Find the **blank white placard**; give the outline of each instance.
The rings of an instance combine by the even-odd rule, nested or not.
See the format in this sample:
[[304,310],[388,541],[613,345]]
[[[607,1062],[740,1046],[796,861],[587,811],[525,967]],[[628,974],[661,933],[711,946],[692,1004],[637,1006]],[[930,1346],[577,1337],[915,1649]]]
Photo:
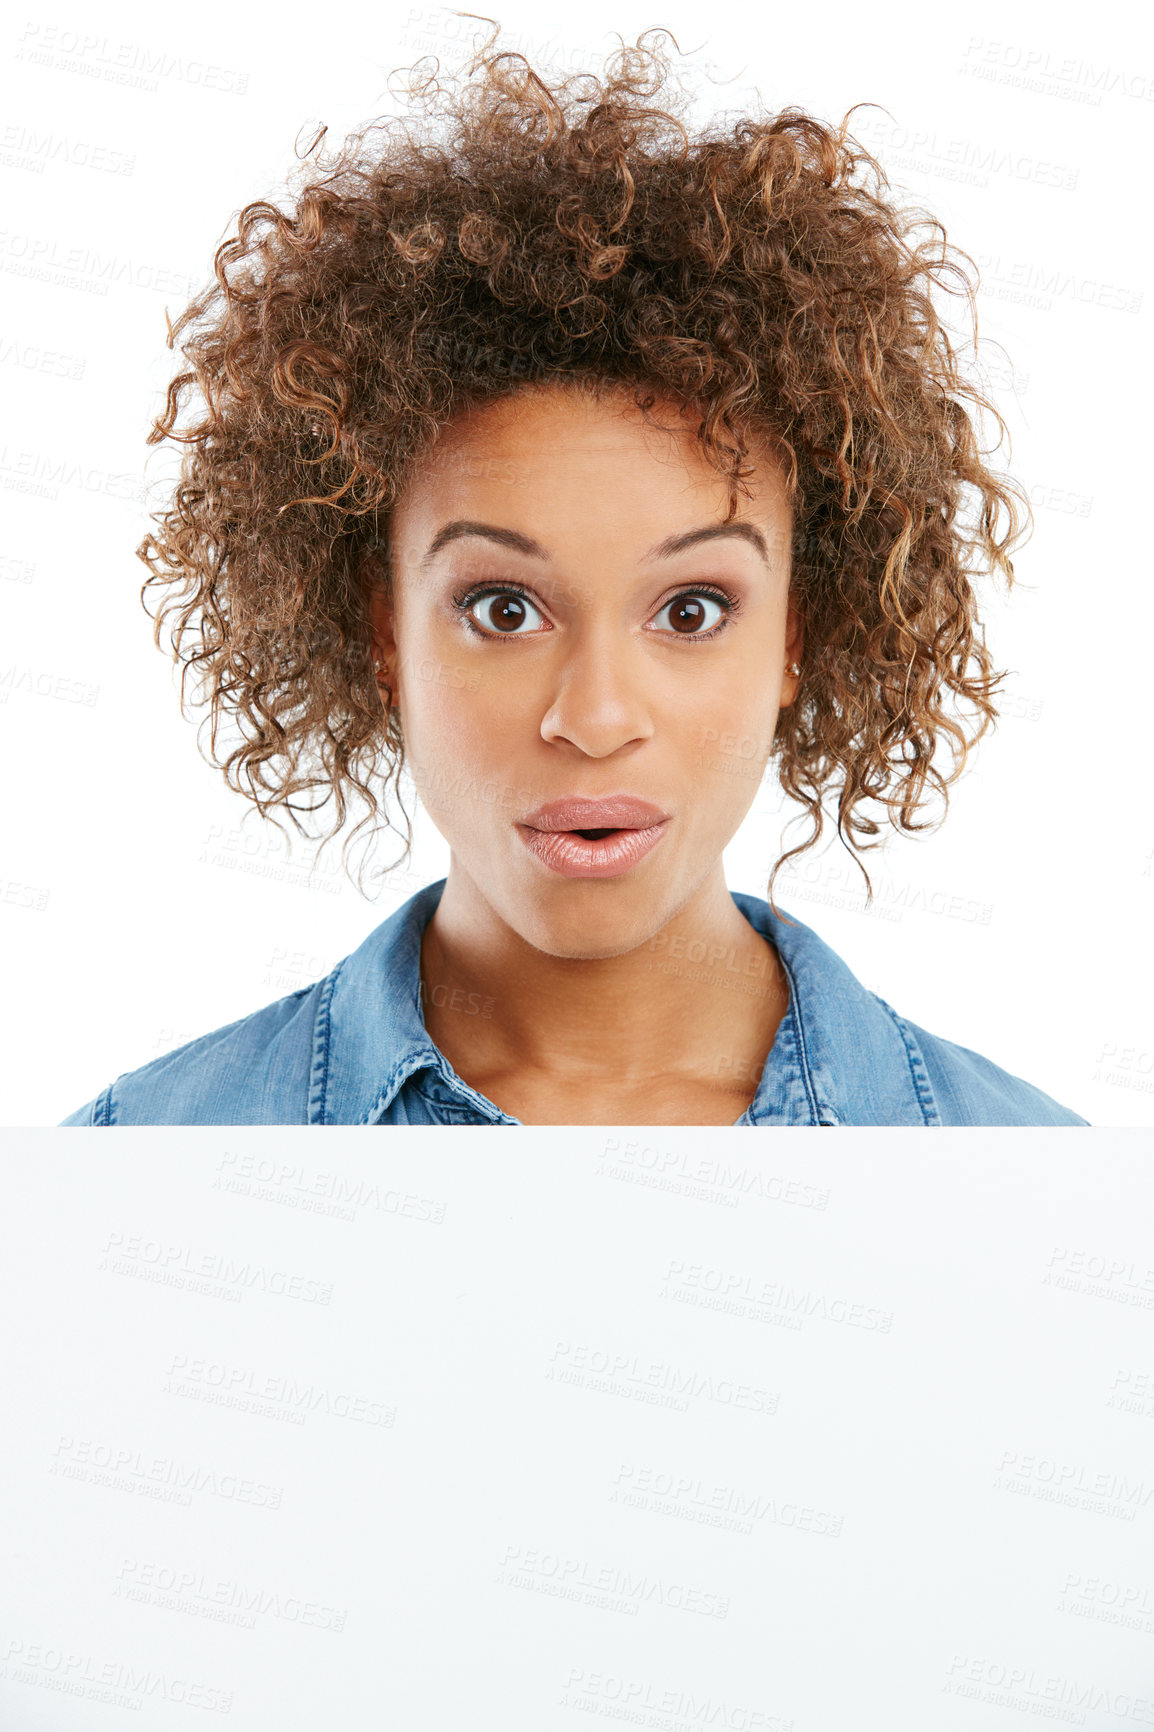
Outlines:
[[249,1732],[571,1731],[599,1719],[668,1732],[981,1732],[1042,1722],[1108,1731],[1154,1723],[1154,1164],[1149,1131],[704,1131],[680,1128],[299,1129],[245,1128],[8,1131],[3,1135],[4,1441],[0,1725],[18,1732],[229,1726]]

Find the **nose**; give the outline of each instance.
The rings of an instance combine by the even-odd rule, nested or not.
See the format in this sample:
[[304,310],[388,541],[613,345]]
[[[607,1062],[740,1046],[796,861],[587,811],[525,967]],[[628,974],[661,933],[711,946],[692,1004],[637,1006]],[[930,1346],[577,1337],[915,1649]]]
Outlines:
[[606,622],[603,629],[580,632],[557,672],[555,685],[541,723],[541,736],[548,743],[569,744],[590,758],[606,758],[623,747],[651,738],[655,728],[647,691],[643,653]]

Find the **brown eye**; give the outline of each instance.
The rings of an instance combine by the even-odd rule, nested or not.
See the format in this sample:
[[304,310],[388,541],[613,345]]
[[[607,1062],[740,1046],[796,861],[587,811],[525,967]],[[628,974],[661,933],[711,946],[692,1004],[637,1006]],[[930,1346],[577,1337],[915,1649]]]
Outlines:
[[498,598],[493,598],[489,616],[489,624],[497,629],[515,631],[527,616],[527,611],[523,602],[515,596],[506,596]]
[[[688,637],[707,635],[728,612],[717,599],[707,594],[686,594],[675,598],[662,609],[657,619],[668,613],[673,633]],[[716,611],[712,619],[706,611],[711,607]]]
[[500,591],[477,598],[471,609],[481,627],[498,635],[531,635],[520,629],[528,621],[532,625],[531,615],[540,616],[535,606],[526,598],[513,591]]
[[670,612],[670,622],[677,631],[693,632],[701,629],[705,619],[705,611],[702,601],[696,598],[685,598],[671,605]]

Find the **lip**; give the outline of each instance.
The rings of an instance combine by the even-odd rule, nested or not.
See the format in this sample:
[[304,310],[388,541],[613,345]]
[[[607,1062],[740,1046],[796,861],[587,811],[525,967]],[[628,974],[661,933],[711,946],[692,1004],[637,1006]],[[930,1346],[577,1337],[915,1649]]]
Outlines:
[[615,878],[628,872],[647,856],[669,828],[669,820],[664,818],[659,822],[642,827],[619,828],[601,839],[587,839],[571,831],[558,830],[548,831],[522,824],[517,825],[518,833],[532,853],[552,872],[568,878]]
[[[614,878],[627,872],[649,853],[667,830],[671,815],[649,802],[626,793],[594,799],[574,795],[545,803],[526,815],[517,825],[519,835],[533,854],[551,871],[565,877]],[[582,837],[578,830],[605,829],[612,833],[600,838]]]
[[670,814],[640,798],[624,794],[595,799],[590,799],[576,796],[547,802],[524,816],[520,821],[522,825],[543,833],[567,832],[596,828],[645,831],[668,820]]

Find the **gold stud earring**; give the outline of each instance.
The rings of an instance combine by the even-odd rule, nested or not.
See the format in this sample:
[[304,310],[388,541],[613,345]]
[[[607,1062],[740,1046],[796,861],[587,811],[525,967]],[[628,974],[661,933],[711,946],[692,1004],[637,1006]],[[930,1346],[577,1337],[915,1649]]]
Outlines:
[[796,661],[792,661],[787,665],[786,672],[795,677],[800,676],[801,670],[800,664]]

